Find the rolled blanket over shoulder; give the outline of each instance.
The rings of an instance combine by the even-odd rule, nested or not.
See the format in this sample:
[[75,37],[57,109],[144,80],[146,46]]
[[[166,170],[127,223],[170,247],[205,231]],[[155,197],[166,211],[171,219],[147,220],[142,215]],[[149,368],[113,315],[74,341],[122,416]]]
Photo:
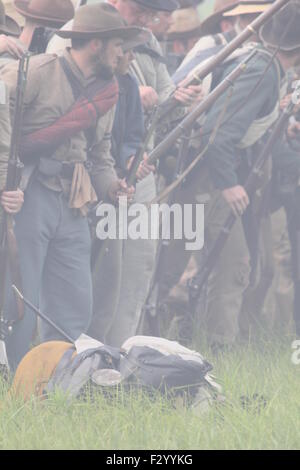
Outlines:
[[20,149],[20,158],[26,162],[26,158],[30,157],[53,154],[56,150],[63,142],[79,133],[95,126],[99,117],[103,116],[117,103],[119,92],[118,83],[115,79],[109,82],[97,81],[92,86],[85,89],[85,97],[81,96],[78,99],[67,113],[59,118],[54,123],[47,127],[36,131],[30,134],[23,136],[22,145]]

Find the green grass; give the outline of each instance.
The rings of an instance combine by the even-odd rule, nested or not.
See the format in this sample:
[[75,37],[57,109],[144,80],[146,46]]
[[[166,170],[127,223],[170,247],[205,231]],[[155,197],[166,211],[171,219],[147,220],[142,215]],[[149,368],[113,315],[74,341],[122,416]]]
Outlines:
[[[109,401],[99,395],[94,403],[75,402],[68,404],[65,398],[59,394],[47,401],[42,403],[33,399],[30,403],[12,402],[7,399],[5,385],[0,386],[0,449],[104,449],[108,450],[139,449],[185,450],[196,449],[300,449],[300,366],[293,365],[291,359],[292,353],[290,340],[284,343],[275,340],[255,346],[241,347],[216,359],[209,358],[214,362],[216,375],[223,386],[227,401],[226,404],[212,409],[208,414],[201,417],[194,415],[190,409],[175,409],[166,401],[160,398],[153,402],[140,394],[130,395],[121,393],[118,400]],[[241,396],[251,396],[255,394],[264,396],[266,404],[258,410],[256,406],[249,406],[246,410],[241,404]]]

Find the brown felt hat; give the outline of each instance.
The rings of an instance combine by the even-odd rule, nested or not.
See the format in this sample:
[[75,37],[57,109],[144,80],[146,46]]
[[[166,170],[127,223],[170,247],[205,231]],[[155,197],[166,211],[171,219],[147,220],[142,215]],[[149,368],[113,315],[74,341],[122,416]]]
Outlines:
[[64,38],[75,39],[87,39],[100,38],[107,39],[115,37],[119,37],[125,40],[129,40],[132,39],[141,33],[142,28],[136,27],[131,27],[127,26],[118,11],[110,5],[105,3],[100,3],[98,4],[85,5],[76,10],[73,23],[72,29],[68,30],[63,28],[56,32],[57,35]]
[[268,9],[274,2],[274,0],[246,0],[242,1],[238,1],[218,11],[207,18],[202,24],[201,36],[212,34],[220,32],[219,26],[222,19],[233,18],[240,15],[253,14],[260,14]]
[[196,7],[190,7],[186,8],[179,9],[174,12],[172,16],[173,22],[171,26],[168,31],[168,39],[171,40],[186,38],[192,37],[200,33],[201,29],[201,22]]
[[[207,36],[205,35],[215,34],[220,32],[220,23],[223,18],[224,13],[231,10],[234,6],[230,5],[220,10],[219,10],[208,17],[203,21],[201,31],[201,36]],[[235,6],[238,4],[236,3],[233,5]]]
[[262,27],[260,31],[260,37],[264,44],[271,47],[279,48],[283,51],[290,52],[300,48],[300,30],[299,26],[300,22],[300,5],[299,0],[292,0],[278,12],[266,23]]
[[269,9],[272,4],[275,0],[241,0],[239,3],[230,10],[225,12],[223,15],[225,17],[229,16],[232,17],[241,15],[254,14],[259,14],[264,12]]
[[0,33],[3,34],[14,36],[19,36],[21,32],[21,30],[19,26],[15,20],[9,16],[5,14],[5,8],[2,1],[0,0]]
[[15,7],[18,13],[19,13],[26,18],[31,20],[46,27],[58,28],[62,26],[74,17],[74,7],[71,0],[15,0]]

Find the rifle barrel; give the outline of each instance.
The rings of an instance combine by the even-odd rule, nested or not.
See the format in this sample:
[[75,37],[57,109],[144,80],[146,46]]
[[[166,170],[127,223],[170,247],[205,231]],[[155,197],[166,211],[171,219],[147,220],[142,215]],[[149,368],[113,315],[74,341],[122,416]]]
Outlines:
[[[198,69],[196,76],[186,78],[180,85],[182,87],[187,87],[191,85],[197,84],[201,81],[215,69],[215,67],[219,65],[254,34],[258,33],[261,27],[275,14],[291,0],[277,0],[270,8],[263,13],[250,24],[245,29],[217,54],[209,60],[204,62],[203,66]],[[161,120],[174,109],[178,104],[173,94],[159,106],[158,112]]]
[[[22,57],[19,63],[15,105],[12,130],[7,174],[5,191],[15,191],[19,186],[21,178],[21,173],[23,166],[19,159],[18,153],[22,131],[24,101],[25,91],[27,80],[30,53],[25,53]],[[13,218],[10,214],[5,214],[2,229],[0,235],[0,262],[1,268],[0,283],[0,319],[3,315],[3,311],[5,302],[6,286],[6,271],[9,266],[13,282],[21,289],[21,275],[19,257],[17,242],[14,232],[13,225]],[[24,313],[23,304],[17,299],[18,320],[22,320]],[[15,324],[15,320],[11,320],[11,325]]]
[[21,171],[23,166],[19,159],[19,147],[21,139],[22,131],[23,119],[24,99],[27,80],[28,70],[30,55],[29,53],[25,53],[20,60],[18,72],[18,76],[16,94],[16,100],[14,108],[14,113],[12,129],[9,158],[7,175],[6,188],[7,191],[12,191],[18,188]]
[[204,101],[197,105],[183,120],[149,155],[149,164],[155,164],[157,160],[161,158],[166,152],[176,141],[182,134],[190,130],[194,124],[214,103],[228,88],[230,88],[246,69],[247,65],[257,53],[255,49],[251,54],[230,73],[207,97]]

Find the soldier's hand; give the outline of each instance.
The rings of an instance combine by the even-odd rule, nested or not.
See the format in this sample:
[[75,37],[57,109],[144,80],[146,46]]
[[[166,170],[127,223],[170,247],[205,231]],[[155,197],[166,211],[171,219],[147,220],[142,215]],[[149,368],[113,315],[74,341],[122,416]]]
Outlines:
[[148,176],[150,175],[148,174],[155,173],[156,169],[154,165],[150,165],[148,162],[149,158],[147,154],[145,154],[144,157],[143,161],[140,165],[137,172],[136,176],[138,181],[142,180]]
[[151,110],[158,102],[158,95],[155,90],[151,87],[145,86],[141,86],[139,87],[140,93],[140,95],[142,103],[144,110]]
[[114,181],[108,191],[108,195],[112,202],[117,203],[120,197],[126,197],[130,204],[133,200],[135,192],[135,188],[133,187],[128,187],[125,180],[119,180],[121,179]]
[[19,189],[16,191],[2,192],[1,197],[1,204],[4,210],[9,214],[14,215],[18,213],[22,208],[24,201],[24,193]]
[[280,109],[283,110],[288,106],[291,100],[292,96],[293,95],[290,94],[286,95],[282,100],[281,98],[280,105]]
[[191,106],[201,101],[204,97],[204,95],[202,85],[192,85],[186,88],[182,87],[179,86],[176,90],[174,95],[177,101],[181,103],[185,106]]
[[291,139],[295,139],[299,138],[300,134],[300,122],[299,122],[295,120],[289,125],[288,130],[288,135]]
[[0,55],[7,53],[11,55],[16,59],[20,59],[24,53],[25,50],[22,45],[18,44],[15,40],[10,37],[3,34],[1,34],[0,37]]
[[248,195],[243,187],[239,185],[223,190],[222,194],[226,201],[229,205],[234,213],[237,217],[243,215],[249,204],[250,203]]
[[[149,174],[154,173],[156,169],[154,165],[149,165],[148,162],[149,157],[145,152],[144,156],[142,163],[140,164],[138,169],[136,175],[137,180],[140,181],[147,177]],[[128,164],[128,169],[129,171],[134,160],[134,156],[133,158],[132,156]]]

